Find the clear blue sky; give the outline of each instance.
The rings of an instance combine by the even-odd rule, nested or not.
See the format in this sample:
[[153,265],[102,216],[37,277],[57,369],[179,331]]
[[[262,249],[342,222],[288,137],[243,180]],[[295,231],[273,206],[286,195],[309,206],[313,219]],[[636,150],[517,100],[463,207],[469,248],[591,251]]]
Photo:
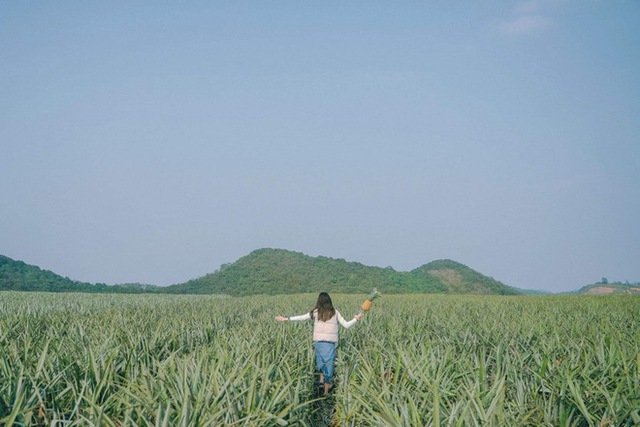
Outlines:
[[281,248],[407,271],[435,259],[451,258],[512,286],[557,291],[572,290],[601,279],[640,281],[640,1],[533,1],[472,2],[216,1],[184,2],[1,2],[0,19],[0,253],[81,281],[114,283],[137,282],[164,285],[199,277],[262,247]]

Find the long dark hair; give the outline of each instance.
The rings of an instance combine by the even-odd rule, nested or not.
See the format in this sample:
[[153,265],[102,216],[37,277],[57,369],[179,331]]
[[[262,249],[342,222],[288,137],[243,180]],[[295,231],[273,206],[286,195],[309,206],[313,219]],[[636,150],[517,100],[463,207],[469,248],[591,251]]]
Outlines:
[[327,321],[332,318],[335,314],[335,309],[333,306],[332,301],[328,293],[324,292],[319,294],[317,302],[315,308],[310,312],[312,318],[315,311],[317,314],[317,320],[322,321]]

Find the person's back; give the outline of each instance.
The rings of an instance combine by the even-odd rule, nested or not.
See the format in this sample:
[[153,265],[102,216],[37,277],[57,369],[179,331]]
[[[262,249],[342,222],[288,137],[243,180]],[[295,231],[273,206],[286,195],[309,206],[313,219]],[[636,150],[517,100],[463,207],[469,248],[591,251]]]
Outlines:
[[345,328],[349,328],[356,322],[347,322],[342,316],[336,309],[335,315],[326,321],[318,320],[317,311],[313,311],[314,326],[313,337],[313,341],[324,341],[337,343],[339,339],[339,333],[338,322]]

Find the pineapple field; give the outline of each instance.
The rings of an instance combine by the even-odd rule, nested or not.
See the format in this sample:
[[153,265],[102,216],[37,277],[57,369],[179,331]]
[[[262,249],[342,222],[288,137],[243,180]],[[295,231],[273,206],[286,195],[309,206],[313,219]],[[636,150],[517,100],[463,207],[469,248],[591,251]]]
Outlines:
[[[30,293],[0,292],[0,426],[317,426],[632,426],[640,424],[640,298],[631,296],[507,296],[387,295],[377,299],[365,317],[349,330],[341,330],[334,389],[326,399],[317,393],[311,322],[284,324],[274,321],[274,316],[302,314],[314,306],[317,295],[229,297],[194,295],[134,295]],[[359,311],[365,295],[332,295],[336,307],[348,320]]]

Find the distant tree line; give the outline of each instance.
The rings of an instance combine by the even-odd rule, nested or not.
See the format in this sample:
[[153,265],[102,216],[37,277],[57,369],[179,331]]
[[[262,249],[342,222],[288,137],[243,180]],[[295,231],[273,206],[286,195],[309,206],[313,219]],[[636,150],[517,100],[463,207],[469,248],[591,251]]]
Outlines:
[[59,275],[47,270],[43,270],[36,266],[29,265],[21,261],[16,261],[4,256],[0,256],[0,290],[30,291],[53,292],[77,292],[100,293],[141,293],[156,292],[157,288],[146,285],[133,284],[115,285],[109,285],[102,283],[93,284],[84,282],[76,281]]

